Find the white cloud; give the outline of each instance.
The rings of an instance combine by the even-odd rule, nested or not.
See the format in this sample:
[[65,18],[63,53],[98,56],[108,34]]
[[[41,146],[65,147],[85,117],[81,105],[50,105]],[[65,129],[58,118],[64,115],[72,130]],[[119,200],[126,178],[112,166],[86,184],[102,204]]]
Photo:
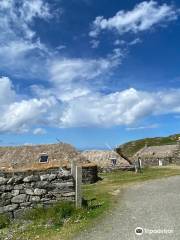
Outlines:
[[[0,64],[1,68],[6,70],[10,70],[17,75],[18,71],[16,70],[21,70],[18,72],[25,72],[29,74],[32,70],[32,73],[36,67],[40,63],[37,61],[41,58],[42,59],[42,55],[46,53],[47,55],[47,49],[45,45],[41,43],[39,37],[33,28],[33,24],[37,18],[44,20],[48,20],[52,17],[50,13],[49,5],[43,0],[31,0],[27,1],[23,0],[19,0],[17,5],[17,2],[13,0],[1,0],[0,3],[0,59],[1,59]],[[31,65],[31,68],[28,67]]]
[[140,38],[135,38],[135,39],[128,43],[128,45],[133,46],[131,45],[135,45],[142,42]]
[[130,32],[131,33],[136,33],[144,31],[149,29],[159,24],[164,23],[165,23],[176,20],[178,18],[179,12],[173,5],[169,5],[165,3],[161,5],[157,2],[152,0],[150,1],[146,1],[142,2],[135,6],[133,10],[129,11],[126,11],[122,10],[116,13],[116,15],[108,19],[107,19],[102,16],[97,16],[93,23],[91,32],[88,34],[92,37],[97,37],[100,33],[101,31],[108,30],[115,30],[118,34],[122,35],[122,34]]
[[0,132],[24,132],[28,131],[30,127],[39,123],[45,123],[49,117],[51,107],[56,105],[56,101],[53,97],[45,98],[35,98],[25,99],[25,97],[20,95],[15,92],[13,85],[10,79],[6,77],[0,77],[0,112],[1,116],[0,121]]
[[45,0],[28,0],[30,1],[20,0],[17,5],[17,1],[9,0],[1,0],[0,5],[0,19],[1,39],[2,39],[8,36],[12,38],[23,37],[24,39],[31,40],[36,35],[35,31],[32,30],[31,25],[35,18],[46,19],[50,18],[51,16],[49,9],[49,6],[43,1]]
[[[2,98],[0,98],[0,112],[1,116],[0,121],[0,132],[12,132],[21,133],[29,131],[33,128],[34,135],[42,133],[38,126],[44,127],[49,126],[64,128],[73,127],[83,127],[92,126],[107,127],[125,125],[130,127],[138,123],[145,118],[151,116],[167,114],[180,114],[180,89],[171,89],[173,90],[155,92],[141,91],[132,88],[107,94],[98,93],[87,88],[87,91],[81,92],[81,89],[74,89],[74,92],[68,95],[62,96],[58,89],[55,92],[54,89],[43,88],[40,93],[36,88],[36,97],[28,98],[20,95],[16,93],[10,80],[10,79],[4,77],[0,79],[0,89],[2,89]],[[5,101],[5,95],[10,97]]]
[[138,91],[134,89],[128,89],[126,90],[106,95],[98,94],[93,94],[81,97],[69,102],[59,120],[59,127],[69,127],[86,126],[93,125],[107,127],[111,126],[126,125],[130,125],[139,121],[148,116],[165,114],[178,113],[180,112],[180,102],[179,98],[180,90],[176,90],[157,92],[148,92]]
[[15,90],[14,92],[12,84],[9,78],[7,77],[0,77],[0,103],[1,107],[4,105],[6,105],[13,101],[15,99],[16,95]]
[[34,128],[33,134],[36,135],[42,135],[46,134],[46,130],[42,128],[36,128],[35,130]]
[[98,47],[100,43],[100,41],[95,39],[92,39],[90,42],[91,46],[93,49],[98,48]]
[[31,126],[35,124],[35,125],[39,123],[43,123],[43,118],[45,123],[46,120],[45,120],[48,116],[48,110],[53,106],[54,102],[50,99],[30,99],[28,100],[24,100],[10,104],[1,114],[0,125],[0,131],[3,132],[24,132],[28,131]]
[[67,101],[75,98],[89,94],[92,91],[93,85],[96,85],[96,92],[98,87],[97,87],[96,83],[100,84],[101,80],[105,78],[109,73],[111,69],[115,67],[122,62],[120,61],[124,56],[123,52],[121,52],[118,48],[113,50],[113,53],[108,55],[106,58],[88,59],[78,58],[74,58],[57,59],[52,62],[49,66],[50,71],[49,73],[49,77],[52,88],[47,91],[47,90],[37,86],[33,87],[33,89],[36,93],[38,92],[44,95],[51,95],[52,93],[56,95],[56,97],[58,92],[58,99],[63,101]]
[[67,84],[67,82],[72,82],[76,80],[85,80],[92,79],[98,76],[103,72],[110,68],[111,64],[110,60],[104,59],[80,59],[76,58],[78,59],[62,59],[56,60],[52,63],[50,72],[52,81],[61,84],[59,83],[64,84],[63,83]]
[[135,127],[130,127],[126,128],[127,131],[142,130],[151,129],[155,129],[159,127],[159,125],[157,124],[153,124],[149,125]]

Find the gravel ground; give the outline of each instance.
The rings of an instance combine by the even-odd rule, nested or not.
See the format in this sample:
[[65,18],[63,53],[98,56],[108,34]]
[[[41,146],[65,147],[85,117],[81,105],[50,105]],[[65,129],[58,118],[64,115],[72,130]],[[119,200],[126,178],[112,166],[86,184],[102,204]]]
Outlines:
[[[89,230],[84,232],[79,236],[74,239],[77,240],[134,240],[138,239],[143,240],[180,240],[180,176],[173,177],[150,181],[131,186],[121,192],[120,191],[119,202],[116,208],[109,213],[107,215],[99,224],[97,224]],[[143,228],[143,235],[136,235],[134,229],[138,227]],[[148,233],[148,230],[159,230],[163,231],[164,229],[170,232],[162,233]]]

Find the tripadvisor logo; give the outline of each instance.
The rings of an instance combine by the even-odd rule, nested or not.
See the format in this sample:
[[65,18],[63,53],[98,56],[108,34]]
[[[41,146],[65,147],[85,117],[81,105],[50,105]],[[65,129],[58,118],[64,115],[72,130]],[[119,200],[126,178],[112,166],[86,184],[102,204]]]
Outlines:
[[143,228],[139,227],[138,226],[135,230],[135,234],[138,235],[142,235],[143,233]]

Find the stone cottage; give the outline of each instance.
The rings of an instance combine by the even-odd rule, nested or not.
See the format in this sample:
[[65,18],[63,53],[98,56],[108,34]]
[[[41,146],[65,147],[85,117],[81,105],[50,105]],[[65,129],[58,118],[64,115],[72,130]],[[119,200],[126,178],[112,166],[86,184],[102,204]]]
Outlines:
[[174,144],[172,145],[153,146],[146,146],[138,151],[133,157],[133,160],[137,160],[139,159],[143,167],[144,166],[160,166],[172,164],[180,164],[180,145],[178,144]]
[[6,147],[0,147],[0,169],[13,170],[21,170],[46,169],[52,167],[57,167],[70,166],[72,159],[80,164],[86,164],[90,162],[78,152],[72,145],[64,143],[60,143],[59,144],[55,144],[33,145],[28,146]]
[[119,155],[119,154],[112,150],[90,150],[82,152],[82,154],[86,159],[92,163],[97,164],[98,167],[103,169],[108,168],[122,168],[129,167],[130,165],[128,161],[127,161]]

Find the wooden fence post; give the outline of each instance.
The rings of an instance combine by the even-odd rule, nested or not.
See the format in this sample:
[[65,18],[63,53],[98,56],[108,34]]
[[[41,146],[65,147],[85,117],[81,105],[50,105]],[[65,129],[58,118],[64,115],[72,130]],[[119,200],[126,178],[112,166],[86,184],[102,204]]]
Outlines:
[[75,161],[71,161],[71,174],[74,178],[75,180],[76,174],[76,166]]
[[82,167],[80,166],[76,166],[75,182],[75,194],[76,208],[81,208],[82,206]]

